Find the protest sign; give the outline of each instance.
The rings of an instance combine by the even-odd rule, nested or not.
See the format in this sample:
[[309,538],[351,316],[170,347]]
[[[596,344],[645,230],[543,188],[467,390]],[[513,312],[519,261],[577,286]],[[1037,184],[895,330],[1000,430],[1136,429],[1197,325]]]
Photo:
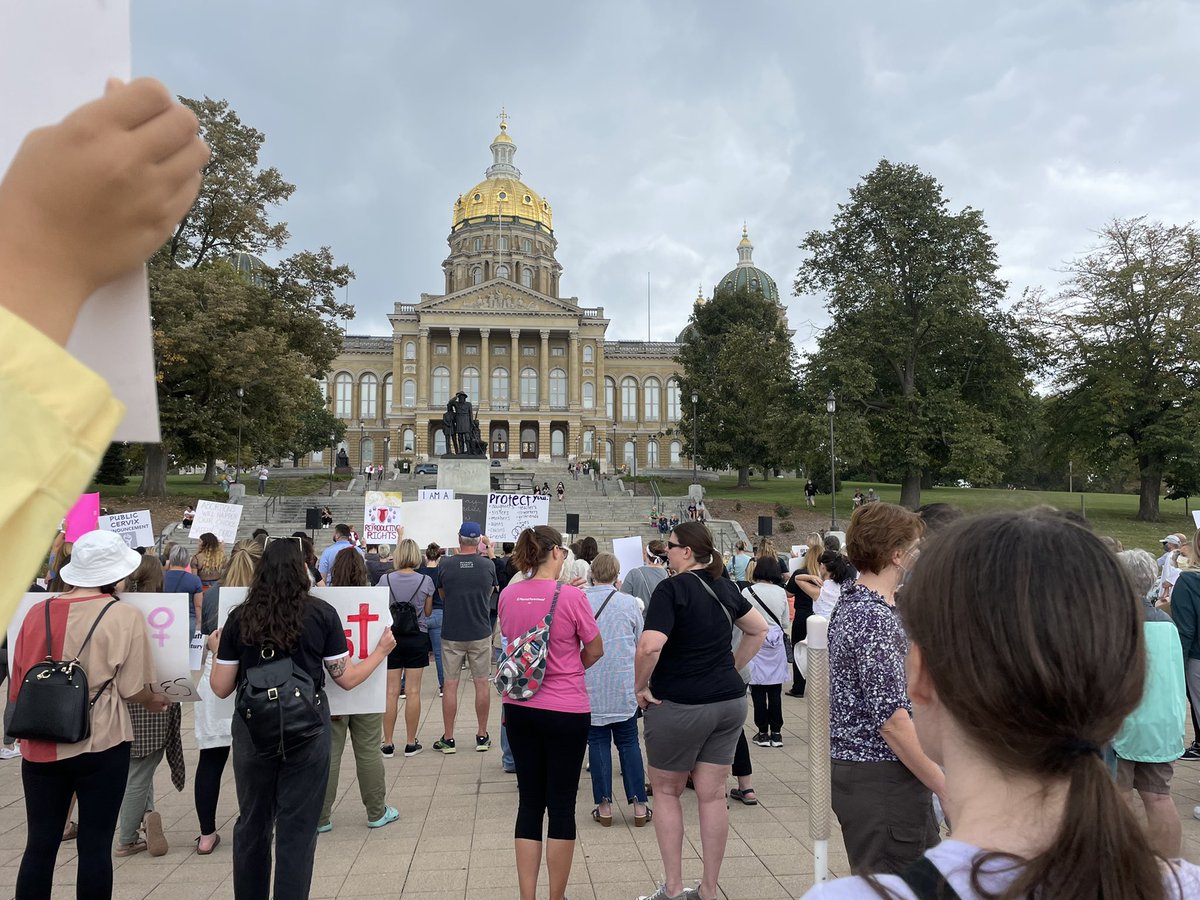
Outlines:
[[403,538],[411,538],[423,547],[434,541],[442,546],[456,546],[458,541],[458,533],[464,519],[462,509],[463,505],[461,500],[435,500],[407,502],[402,505],[402,515],[404,526]]
[[487,514],[487,494],[462,494],[457,497],[462,503],[462,520],[479,523],[482,527],[486,522]]
[[231,544],[236,541],[238,527],[243,508],[240,504],[198,500],[192,526],[188,534],[192,538],[196,538],[205,533],[210,532],[216,535],[224,544]]
[[1192,515],[1197,529],[1200,529],[1200,510],[1193,510]]
[[455,499],[455,494],[453,489],[432,488],[422,488],[418,490],[418,501],[435,500],[451,500]]
[[[193,681],[189,655],[190,642],[188,608],[190,597],[185,593],[125,593],[120,596],[120,602],[138,609],[145,618],[150,638],[151,657],[156,679],[150,686],[155,691],[166,694],[173,702],[193,702],[200,699]],[[39,601],[47,599],[46,593],[30,593],[24,595],[10,623],[8,633],[8,645],[10,672],[16,640],[29,609]]]
[[401,508],[403,503],[402,493],[396,492],[366,491],[364,495],[364,517],[363,542],[372,544],[387,543],[394,545],[397,541],[397,529],[404,521]]
[[638,536],[631,536],[612,540],[613,553],[620,565],[619,578],[624,578],[634,569],[644,565],[642,537]]
[[80,494],[76,502],[66,514],[64,528],[66,542],[74,542],[83,534],[97,530],[99,515],[99,493]]
[[155,543],[155,536],[149,509],[131,512],[114,514],[106,516],[100,516],[98,522],[100,530],[110,531],[120,534],[129,547],[152,547]]
[[[385,628],[390,627],[389,592],[386,587],[336,587],[332,588],[312,588],[311,594],[329,603],[338,613],[342,621],[352,660],[359,661],[369,656],[379,642]],[[350,691],[343,690],[330,678],[326,678],[325,688],[331,715],[344,715],[378,713],[384,711],[387,679],[386,663],[381,663],[368,679]],[[247,588],[220,588],[218,621],[223,627],[230,611],[244,600]]]
[[495,541],[515,541],[522,531],[532,526],[548,524],[549,512],[549,496],[492,492],[488,494],[486,526],[484,532]]
[[[77,3],[6,3],[0,19],[0,83],[7,85],[0,125],[0,177],[6,169],[25,135],[34,128],[58,123],[73,109],[100,96],[108,78],[130,79],[131,69],[129,0],[87,0]],[[127,411],[112,440],[159,443],[160,438],[147,282],[144,267],[140,267],[93,294],[82,307],[66,347],[73,356],[104,378]]]

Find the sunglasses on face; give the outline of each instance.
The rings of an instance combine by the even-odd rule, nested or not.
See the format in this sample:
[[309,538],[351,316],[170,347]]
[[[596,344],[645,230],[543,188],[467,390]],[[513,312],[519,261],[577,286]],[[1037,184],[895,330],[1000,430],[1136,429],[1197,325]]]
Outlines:
[[685,545],[684,545],[668,540],[667,545],[668,549],[683,549]]

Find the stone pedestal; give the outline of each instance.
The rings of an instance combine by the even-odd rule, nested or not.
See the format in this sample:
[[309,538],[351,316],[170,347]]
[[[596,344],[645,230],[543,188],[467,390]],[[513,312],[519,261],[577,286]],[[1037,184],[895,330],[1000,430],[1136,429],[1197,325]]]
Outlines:
[[245,497],[246,491],[246,484],[238,482],[229,485],[228,498],[228,502],[233,503],[241,503]]
[[689,499],[696,501],[700,501],[704,499],[705,490],[701,484],[689,484],[688,493]]
[[444,457],[438,460],[437,488],[442,489],[453,489],[456,496],[467,494],[488,494],[490,490],[490,462],[486,459],[454,459]]

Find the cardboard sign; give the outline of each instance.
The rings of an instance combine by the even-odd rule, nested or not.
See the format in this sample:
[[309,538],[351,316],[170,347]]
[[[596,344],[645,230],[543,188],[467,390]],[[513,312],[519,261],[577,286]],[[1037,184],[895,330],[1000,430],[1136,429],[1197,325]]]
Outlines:
[[81,494],[75,503],[67,513],[65,519],[65,541],[74,542],[82,535],[98,529],[100,493],[89,494]]
[[207,532],[213,533],[225,544],[235,543],[243,508],[240,504],[198,500],[192,526],[188,534],[193,539]]
[[498,541],[515,541],[522,531],[531,526],[548,524],[550,501],[549,496],[491,492],[488,496],[486,525],[484,531],[492,539]]
[[455,494],[453,489],[431,488],[422,488],[418,490],[418,501],[437,500],[451,500],[455,499]]
[[131,512],[100,516],[98,522],[100,530],[110,531],[120,534],[130,548],[151,547],[155,545],[155,535],[149,510]]
[[364,518],[363,539],[365,543],[373,544],[386,543],[393,544],[397,543],[398,527],[405,523],[402,515],[403,497],[399,492],[365,491],[364,496]]
[[613,553],[620,565],[620,572],[618,577],[622,579],[631,571],[645,564],[643,553],[642,537],[638,536],[632,536],[612,540]]
[[457,546],[458,533],[464,520],[462,500],[455,499],[409,502],[402,505],[402,513],[404,528],[403,538],[411,538],[423,547],[434,541],[442,546]]
[[[107,77],[130,78],[131,71],[129,0],[84,0],[74,3],[5,3],[0,18],[0,82],[8,86],[4,99],[4,115],[0,119],[0,177],[6,169],[25,135],[34,128],[56,123],[75,108],[101,96]],[[118,441],[160,442],[149,301],[145,269],[139,268],[93,294],[82,307],[67,345],[68,352],[106,379],[127,410],[112,439]]]
[[[331,588],[312,588],[311,594],[329,603],[341,616],[352,661],[364,660],[374,650],[385,629],[390,627],[389,592],[386,587],[335,587]],[[325,688],[332,716],[384,712],[387,680],[386,662],[382,662],[368,679],[351,691],[342,690],[331,678],[326,677]],[[230,611],[244,600],[247,588],[220,588],[218,621],[223,628]]]
[[[121,603],[137,608],[143,613],[150,638],[151,656],[155,678],[150,687],[177,702],[194,702],[200,699],[193,680],[189,649],[193,637],[189,632],[188,606],[191,598],[187,593],[158,594],[144,593],[123,593],[118,595]],[[28,593],[23,596],[9,626],[8,635],[9,667],[12,672],[12,657],[22,624],[31,607],[50,596],[44,593]]]

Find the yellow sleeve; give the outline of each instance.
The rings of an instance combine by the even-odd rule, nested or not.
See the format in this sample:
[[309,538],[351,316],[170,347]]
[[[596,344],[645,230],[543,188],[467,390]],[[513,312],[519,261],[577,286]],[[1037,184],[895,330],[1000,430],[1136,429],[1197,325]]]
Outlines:
[[8,461],[5,475],[0,481],[0,547],[4,548],[9,577],[0,580],[0,629],[4,629],[43,560],[63,516],[90,481],[124,413],[124,405],[115,399],[106,381],[34,327],[6,309],[0,307],[0,455]]

